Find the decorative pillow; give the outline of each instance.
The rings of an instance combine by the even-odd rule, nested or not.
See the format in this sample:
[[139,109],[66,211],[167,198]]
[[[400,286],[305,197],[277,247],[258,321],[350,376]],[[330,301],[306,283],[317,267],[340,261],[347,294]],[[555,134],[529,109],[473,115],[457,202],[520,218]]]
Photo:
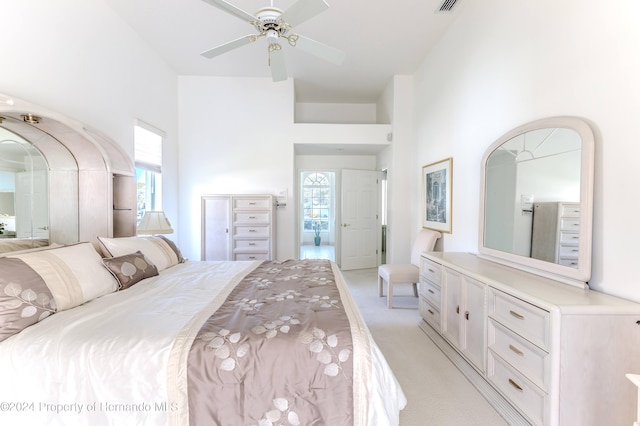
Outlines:
[[141,251],[157,268],[160,271],[184,262],[184,259],[175,245],[176,244],[169,244],[167,238],[162,236],[155,236],[139,237],[125,237],[117,238],[97,237],[104,248],[104,252],[111,257],[116,257]]
[[176,254],[179,263],[183,263],[187,260],[182,256],[181,252],[175,243],[169,239],[161,235],[158,235],[155,237],[160,238],[166,242]]
[[0,269],[2,273],[0,277],[0,342],[5,339],[38,322],[56,312],[56,302],[51,292],[42,277],[22,260],[15,258],[0,258]]
[[72,308],[97,297],[116,291],[118,287],[118,282],[103,266],[101,257],[91,243],[86,242],[47,250],[6,257],[10,259],[20,259],[40,275],[50,290],[57,304],[58,311]]
[[120,284],[120,291],[130,287],[143,279],[159,275],[155,265],[150,261],[139,251],[138,252],[122,256],[102,259],[104,265],[114,276]]

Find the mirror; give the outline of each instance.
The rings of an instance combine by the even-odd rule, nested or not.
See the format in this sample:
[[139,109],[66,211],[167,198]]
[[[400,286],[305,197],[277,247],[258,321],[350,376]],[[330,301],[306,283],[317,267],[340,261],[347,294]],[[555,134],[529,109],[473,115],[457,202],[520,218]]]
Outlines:
[[[8,240],[21,241],[19,224],[22,220],[22,206],[33,212],[25,239],[32,245],[36,242],[62,244],[80,241],[96,242],[98,236],[134,236],[136,230],[135,211],[135,171],[133,162],[123,148],[105,134],[56,112],[0,92],[0,140],[11,140],[6,146],[22,150],[22,159],[16,161],[24,166],[26,157],[32,164],[32,179],[25,186],[46,189],[40,193],[47,195],[42,197],[34,196],[28,202],[20,195],[25,193],[18,187],[22,184],[12,175],[14,181],[0,198],[0,202],[13,199],[16,222],[15,238],[0,238],[6,247]],[[6,155],[0,151],[0,159]]]
[[45,158],[33,145],[23,138],[5,128],[0,127],[0,253],[49,245],[48,168]]
[[505,134],[488,149],[483,158],[479,243],[479,255],[522,269],[569,283],[582,286],[590,279],[594,140],[592,129],[585,121],[574,117],[552,117],[523,125]]

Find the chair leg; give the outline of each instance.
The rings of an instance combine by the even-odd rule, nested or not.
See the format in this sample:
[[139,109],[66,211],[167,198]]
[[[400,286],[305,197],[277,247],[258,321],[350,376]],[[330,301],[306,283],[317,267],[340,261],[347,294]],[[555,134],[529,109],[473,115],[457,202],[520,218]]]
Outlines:
[[418,294],[417,283],[413,283],[413,289],[415,298],[416,297],[418,297]]

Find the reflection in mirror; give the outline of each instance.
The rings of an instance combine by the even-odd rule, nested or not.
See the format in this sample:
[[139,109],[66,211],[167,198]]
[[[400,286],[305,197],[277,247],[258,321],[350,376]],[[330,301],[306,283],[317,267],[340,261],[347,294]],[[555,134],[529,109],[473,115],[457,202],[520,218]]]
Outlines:
[[593,135],[586,122],[570,117],[558,117],[531,123],[506,134],[489,148],[483,160],[483,189],[479,251],[483,254],[516,263],[527,268],[536,268],[583,282],[590,278],[591,236],[591,199],[593,172]]
[[523,133],[506,142],[491,153],[486,164],[486,182],[487,188],[485,210],[485,245],[494,249],[555,262],[559,262],[558,253],[554,251],[555,236],[553,232],[554,218],[547,213],[546,208],[549,204],[566,203],[579,203],[580,191],[580,165],[581,143],[580,136],[572,129],[546,128]]
[[48,221],[49,212],[48,205],[48,167],[46,161],[40,152],[29,142],[4,128],[0,127],[0,253],[48,245],[49,240]]

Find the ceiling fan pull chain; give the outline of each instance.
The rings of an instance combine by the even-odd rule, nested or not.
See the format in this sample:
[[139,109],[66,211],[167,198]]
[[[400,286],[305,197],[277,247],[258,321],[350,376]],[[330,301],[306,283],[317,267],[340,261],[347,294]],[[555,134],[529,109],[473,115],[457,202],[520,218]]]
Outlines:
[[269,56],[268,59],[268,65],[271,66],[271,52],[278,50],[281,50],[281,48],[280,44],[276,43],[270,43],[268,47]]

